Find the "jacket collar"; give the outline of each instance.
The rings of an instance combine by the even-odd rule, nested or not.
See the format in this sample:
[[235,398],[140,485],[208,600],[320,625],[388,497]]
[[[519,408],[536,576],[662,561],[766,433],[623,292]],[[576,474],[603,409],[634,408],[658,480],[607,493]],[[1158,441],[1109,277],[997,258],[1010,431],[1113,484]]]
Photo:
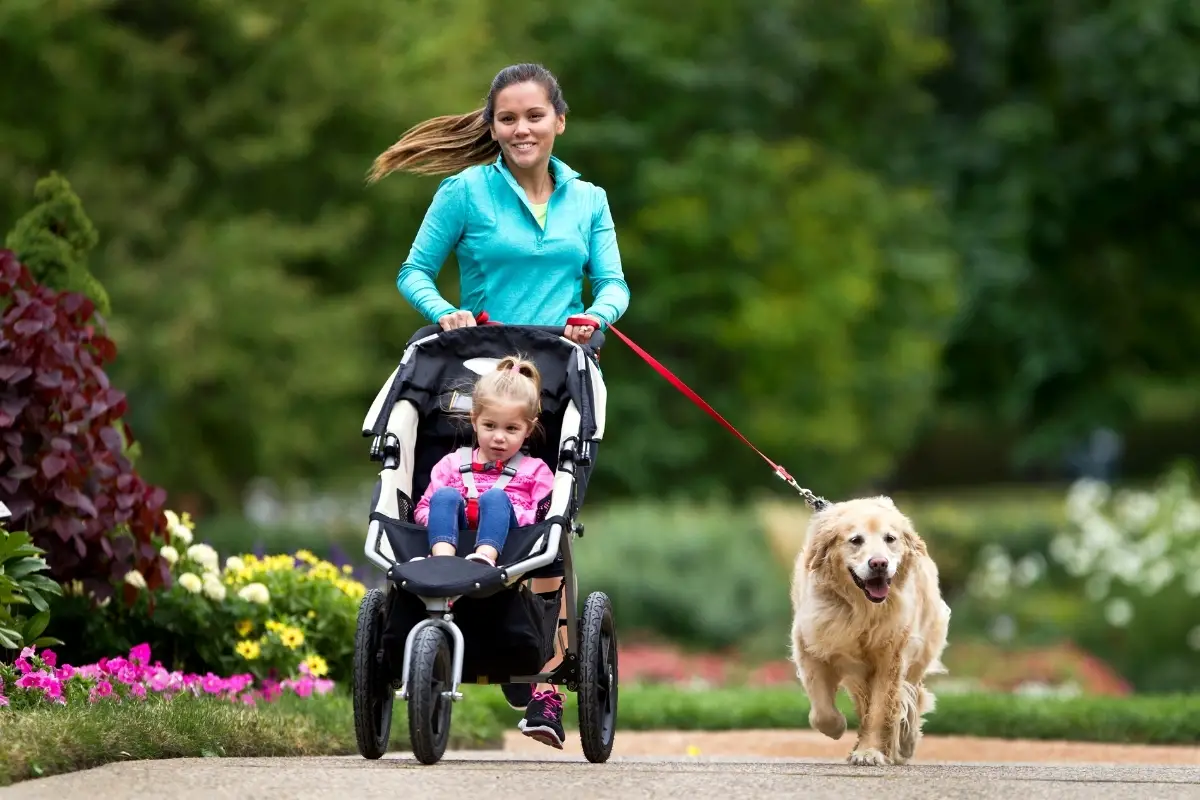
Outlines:
[[[570,181],[581,175],[557,157],[552,155],[549,161],[549,167],[555,181],[554,192]],[[496,159],[493,163],[493,167],[501,174],[518,195],[523,198],[524,194],[519,185],[503,160],[503,153],[497,155]]]

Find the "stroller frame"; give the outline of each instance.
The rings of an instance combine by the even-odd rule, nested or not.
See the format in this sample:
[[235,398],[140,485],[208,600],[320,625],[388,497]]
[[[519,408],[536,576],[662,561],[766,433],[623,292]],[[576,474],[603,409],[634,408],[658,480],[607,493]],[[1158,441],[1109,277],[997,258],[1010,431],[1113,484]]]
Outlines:
[[[362,425],[363,437],[372,437],[371,459],[381,462],[363,554],[387,575],[387,590],[370,589],[360,608],[355,661],[355,714],[360,754],[378,759],[386,749],[393,697],[407,701],[411,744],[419,761],[433,764],[445,754],[451,705],[462,699],[465,665],[471,645],[454,606],[461,601],[475,609],[500,592],[506,621],[536,619],[525,632],[537,639],[533,629],[549,637],[538,640],[542,665],[550,658],[560,634],[559,603],[565,591],[567,640],[561,662],[552,671],[505,672],[478,651],[473,654],[476,683],[529,684],[550,683],[578,694],[582,746],[590,762],[605,762],[610,755],[616,724],[616,634],[610,601],[603,592],[591,592],[580,614],[572,541],[585,533],[576,518],[604,428],[606,391],[596,358],[604,336],[597,330],[586,346],[563,338],[561,328],[493,325],[445,331],[429,325],[411,336],[401,360],[372,403]],[[428,425],[440,425],[463,397],[450,390],[450,408],[444,408],[446,367],[421,369],[422,354],[430,350],[471,356],[461,362],[478,373],[490,368],[486,360],[523,350],[522,344],[540,348],[539,370],[551,364],[549,415],[556,420],[557,440],[546,442],[554,471],[553,489],[535,524],[513,529],[495,567],[459,558],[427,558],[413,562],[414,553],[428,550],[425,528],[409,521],[419,492],[414,489],[434,455],[420,452],[422,411]],[[386,629],[409,599],[416,598],[393,627],[398,633],[410,619],[398,671],[390,663]],[[561,585],[551,598],[533,594],[522,582],[535,577],[555,577],[556,560],[561,560]],[[462,530],[458,545],[459,553],[473,549],[474,530]],[[532,664],[527,646],[518,662]]]

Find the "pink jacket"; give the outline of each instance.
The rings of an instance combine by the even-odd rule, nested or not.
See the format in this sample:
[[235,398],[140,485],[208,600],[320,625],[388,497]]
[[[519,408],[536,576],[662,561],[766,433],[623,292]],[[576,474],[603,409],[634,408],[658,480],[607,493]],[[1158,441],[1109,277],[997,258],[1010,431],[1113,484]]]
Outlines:
[[[554,475],[544,460],[526,455],[521,460],[515,474],[504,489],[511,502],[519,525],[524,526],[534,524],[536,516],[538,503],[552,492]],[[458,453],[454,451],[441,458],[431,470],[430,482],[415,508],[413,514],[416,523],[427,525],[429,510],[429,503],[433,493],[440,488],[449,486],[457,490],[465,499],[466,491],[459,468]],[[501,475],[497,472],[476,472],[473,476],[477,491],[481,495],[489,489]],[[478,449],[472,451],[472,458],[479,458]]]

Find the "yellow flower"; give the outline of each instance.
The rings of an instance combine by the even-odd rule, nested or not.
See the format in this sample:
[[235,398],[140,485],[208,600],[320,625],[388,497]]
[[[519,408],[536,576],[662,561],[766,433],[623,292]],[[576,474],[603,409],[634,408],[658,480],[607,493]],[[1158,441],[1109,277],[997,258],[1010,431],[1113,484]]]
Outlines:
[[306,549],[300,549],[295,554],[295,558],[307,563],[311,565],[315,565],[319,563],[319,561],[315,555],[310,551]]
[[258,658],[261,652],[259,643],[254,641],[247,640],[243,640],[237,643],[236,648],[237,653],[247,660],[254,660]]
[[266,630],[273,632],[279,632],[285,629],[285,625],[277,620],[268,620],[265,624]]
[[315,619],[317,615],[316,610],[310,609],[306,615],[308,619]]
[[280,632],[280,639],[282,644],[290,649],[294,650],[304,643],[304,633],[300,629],[293,627],[288,627]]
[[240,636],[245,637],[253,630],[253,622],[248,619],[243,619],[236,624],[236,630]]
[[345,575],[349,575],[353,573],[353,567],[349,564],[345,564],[342,568],[342,573]]
[[328,668],[326,661],[319,655],[313,654],[303,661],[308,667],[311,674],[315,677],[321,677],[327,674]]

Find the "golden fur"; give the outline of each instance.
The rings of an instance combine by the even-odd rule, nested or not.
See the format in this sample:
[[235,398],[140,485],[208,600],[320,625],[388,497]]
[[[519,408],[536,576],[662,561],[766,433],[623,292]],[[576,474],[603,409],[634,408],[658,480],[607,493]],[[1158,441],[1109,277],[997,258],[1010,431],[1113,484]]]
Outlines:
[[[811,517],[803,548],[796,559],[792,584],[792,659],[811,704],[810,726],[836,740],[846,731],[846,719],[833,703],[839,686],[846,686],[860,721],[858,737],[847,761],[860,765],[904,764],[912,758],[921,735],[922,715],[934,709],[935,697],[924,685],[925,676],[946,671],[940,659],[947,642],[950,610],[940,594],[937,568],[910,520],[886,497],[871,497],[832,504]],[[884,589],[884,575],[892,576]]]

